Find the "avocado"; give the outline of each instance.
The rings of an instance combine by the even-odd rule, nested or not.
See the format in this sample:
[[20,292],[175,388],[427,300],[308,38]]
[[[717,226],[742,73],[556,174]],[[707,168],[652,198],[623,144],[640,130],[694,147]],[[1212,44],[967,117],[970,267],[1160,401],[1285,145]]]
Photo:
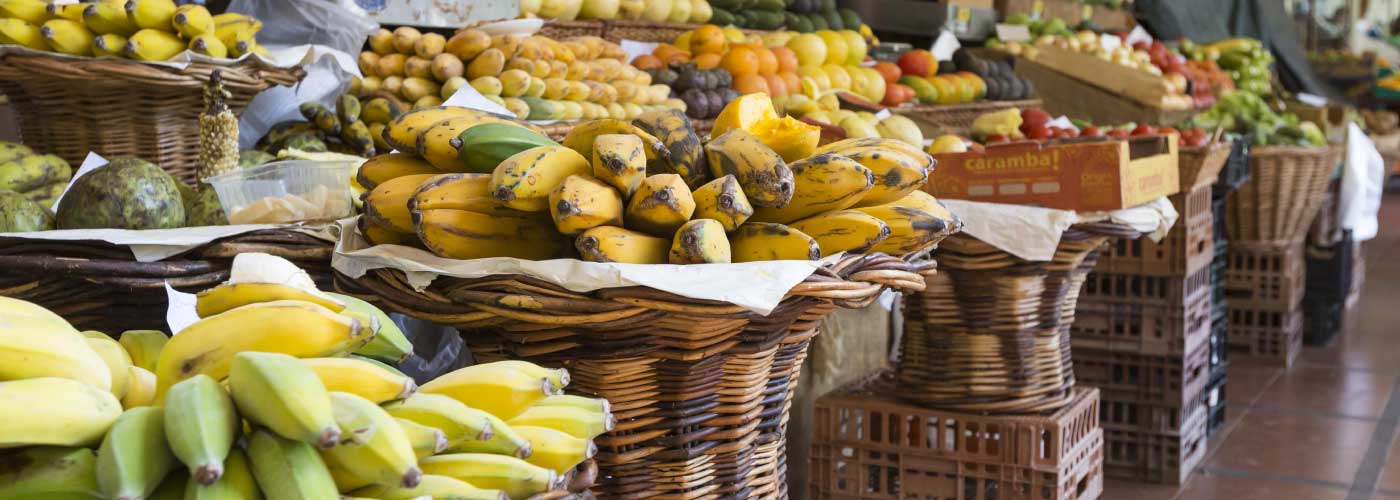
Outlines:
[[[825,9],[820,12],[828,24],[828,29],[835,30],[840,30],[847,29],[842,20],[841,16],[837,13],[835,9]],[[859,28],[857,27],[851,29]]]
[[847,29],[858,30],[862,23],[862,21],[856,12],[848,8],[840,8],[837,11],[841,18],[843,25]]
[[825,17],[819,13],[813,13],[808,15],[808,19],[812,25],[812,31],[817,31],[830,29]]
[[754,27],[765,30],[774,30],[782,26],[784,18],[782,13],[770,11],[757,10],[752,12]]
[[716,25],[729,25],[735,23],[735,16],[728,10],[715,7],[716,8],[712,8],[712,16],[709,22]]
[[64,229],[167,229],[183,227],[186,218],[179,183],[159,167],[138,158],[125,157],[114,160],[74,180],[60,206],[56,217],[57,227]]
[[0,190],[0,233],[11,233],[54,230],[54,217],[48,209],[17,192]]

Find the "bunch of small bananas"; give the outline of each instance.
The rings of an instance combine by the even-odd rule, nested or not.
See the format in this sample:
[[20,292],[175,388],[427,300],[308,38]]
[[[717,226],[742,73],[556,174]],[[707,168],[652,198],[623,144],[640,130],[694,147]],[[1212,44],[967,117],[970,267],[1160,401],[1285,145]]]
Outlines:
[[376,143],[367,120],[389,115],[389,108],[379,106],[377,102],[373,107],[363,107],[359,99],[351,94],[343,94],[338,97],[334,111],[315,101],[304,102],[298,108],[304,120],[291,120],[275,124],[257,143],[258,149],[273,155],[287,149],[316,153],[329,151],[369,158],[375,155]]
[[239,13],[211,14],[204,6],[192,3],[178,4],[173,0],[100,0],[89,3],[52,4],[43,0],[0,0],[0,44],[21,45],[32,49],[81,56],[104,57],[122,57],[144,61],[166,61],[188,50],[213,58],[237,58],[249,53],[266,53],[257,43],[255,36],[262,26],[261,21]]
[[[777,146],[783,155],[743,128],[724,130],[703,146],[684,113],[670,109],[646,112],[631,122],[609,119],[584,122],[572,128],[561,145],[532,133],[522,125],[484,124],[478,119],[464,119],[438,136],[433,132],[452,120],[418,110],[404,114],[387,128],[386,138],[412,144],[413,130],[424,131],[416,155],[396,154],[377,157],[363,164],[356,180],[367,189],[360,231],[372,244],[420,245],[437,255],[457,259],[508,257],[536,260],[569,257],[598,262],[683,264],[815,259],[840,252],[880,252],[901,256],[929,249],[956,227],[956,218],[934,198],[920,190],[933,159],[918,147],[887,137],[849,139],[817,147]],[[442,153],[431,154],[437,141],[443,142]]]
[[514,360],[471,366],[444,375],[420,387],[391,366],[412,351],[386,315],[363,301],[318,290],[293,278],[273,283],[237,280],[200,293],[195,308],[202,319],[169,338],[157,331],[128,331],[116,341],[99,332],[79,332],[54,313],[22,300],[0,298],[0,416],[0,442],[18,458],[0,462],[0,498],[54,498],[335,499],[341,496],[397,499],[420,498],[515,499],[562,487],[570,471],[597,451],[591,439],[611,429],[614,422],[605,400],[562,395],[569,373]]

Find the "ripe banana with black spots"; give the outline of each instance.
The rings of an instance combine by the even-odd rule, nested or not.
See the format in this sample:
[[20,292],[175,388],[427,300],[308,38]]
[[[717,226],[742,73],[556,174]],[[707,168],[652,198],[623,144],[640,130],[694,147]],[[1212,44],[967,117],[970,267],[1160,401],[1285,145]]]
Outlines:
[[207,485],[191,480],[186,483],[184,496],[184,500],[256,500],[262,497],[252,472],[251,465],[244,451],[240,449],[233,449],[228,455],[224,465],[224,472],[215,483]]
[[374,337],[365,345],[355,350],[354,354],[370,358],[390,364],[397,365],[413,354],[413,347],[397,324],[381,309],[363,300],[353,296],[329,292],[321,292],[345,304],[347,310],[372,317],[378,322],[379,328]]
[[91,56],[95,35],[82,23],[66,19],[53,19],[43,23],[39,31],[50,48],[54,51],[66,54],[82,56]]
[[31,447],[10,451],[6,458],[6,466],[0,472],[0,499],[9,500],[36,499],[104,499],[95,482],[96,455],[94,450],[78,447],[45,447]]
[[191,3],[178,6],[171,20],[172,27],[184,38],[191,39],[205,35],[215,35],[215,25],[211,13],[202,5]]
[[493,172],[489,188],[492,196],[513,208],[525,209],[530,207],[518,207],[511,203],[517,200],[530,200],[547,199],[550,193],[568,177],[572,175],[589,176],[592,170],[588,159],[577,152],[564,146],[540,146],[523,151],[506,159]]
[[420,387],[423,392],[448,396],[502,419],[508,419],[522,412],[535,402],[561,391],[547,378],[528,374],[508,366],[486,363],[461,368],[440,376]]
[[853,209],[881,220],[890,228],[890,236],[882,242],[867,251],[872,252],[882,252],[890,255],[899,256],[925,251],[935,245],[948,233],[949,223],[920,209],[893,203],[868,207],[861,207]]
[[692,190],[702,185],[711,178],[711,170],[699,137],[695,132],[688,117],[682,112],[674,109],[667,108],[644,112],[633,121],[637,126],[660,139],[665,145],[668,153],[648,162],[648,169],[654,173],[673,173],[681,176]]
[[510,496],[501,490],[483,489],[461,480],[439,475],[425,475],[417,486],[413,488],[394,487],[379,485],[368,486],[352,491],[354,495],[372,496],[381,500],[416,500],[425,498],[451,500],[509,500]]
[[492,439],[495,435],[491,417],[488,413],[468,406],[461,402],[449,397],[435,394],[417,393],[403,400],[393,402],[384,405],[385,410],[394,417],[415,422],[422,425],[441,430],[445,435],[450,445],[471,441],[485,442]]
[[786,206],[778,208],[756,208],[751,220],[758,222],[769,222],[786,224],[824,212],[844,210],[858,204],[876,185],[876,177],[869,169],[854,160],[835,154],[826,153],[813,156],[794,162],[790,165],[794,178],[794,195]]
[[166,61],[187,50],[187,44],[176,35],[160,29],[142,29],[129,37],[124,48],[124,53],[130,58],[142,61]]
[[227,283],[196,293],[196,312],[202,318],[216,315],[229,310],[249,304],[279,300],[299,300],[314,303],[337,313],[342,311],[347,307],[344,303],[317,290],[311,290],[279,283]]
[[301,115],[309,122],[315,125],[320,132],[329,136],[336,136],[340,134],[342,124],[331,110],[321,103],[314,101],[307,101],[299,105],[298,110]]
[[123,408],[128,409],[144,406],[149,406],[155,403],[157,381],[154,373],[144,368],[137,366],[131,366],[129,370],[127,391],[120,401]]
[[779,208],[788,204],[794,193],[793,174],[780,155],[764,144],[755,136],[746,131],[736,128],[728,131],[705,145],[710,170],[714,177],[734,175],[751,203],[757,207]]
[[139,28],[131,21],[121,3],[106,2],[84,3],[83,18],[84,24],[97,35],[115,34],[125,38],[137,32]]
[[690,220],[695,210],[695,202],[689,188],[681,177],[675,174],[658,174],[647,177],[641,184],[628,203],[625,216],[626,227],[659,237],[670,237],[686,222]]
[[436,175],[423,182],[413,194],[408,203],[409,212],[445,209],[470,211],[480,213],[519,217],[532,217],[531,213],[508,208],[501,202],[490,195],[489,190],[491,175],[475,173],[453,173]]
[[429,457],[419,462],[425,474],[445,476],[464,481],[482,488],[497,489],[505,492],[512,498],[525,498],[532,495],[564,487],[564,478],[550,469],[534,465],[518,458],[484,453],[456,453]]
[[928,175],[927,165],[932,163],[931,155],[922,152],[915,156],[892,148],[869,146],[843,149],[840,154],[860,163],[872,171],[875,177],[875,186],[865,194],[855,206],[871,206],[893,202],[920,188],[927,181]]
[[339,314],[318,305],[302,301],[272,301],[239,307],[201,320],[184,329],[165,346],[157,363],[158,400],[163,400],[165,391],[175,383],[200,373],[219,379],[228,375],[233,357],[245,351],[276,352],[301,357],[322,357],[348,352],[362,345],[370,339],[375,326],[358,317]]
[[694,190],[692,194],[696,207],[692,217],[696,219],[712,219],[718,221],[726,232],[732,231],[748,220],[754,213],[754,208],[749,202],[737,180],[733,175],[726,175],[713,180]]
[[961,223],[956,215],[932,195],[922,190],[916,190],[897,201],[890,204],[894,205],[903,206],[914,208],[921,210],[947,222],[949,229],[960,227]]
[[238,410],[249,422],[266,427],[281,436],[314,444],[324,449],[335,446],[342,435],[334,419],[331,402],[324,385],[311,368],[294,357],[285,354],[261,352],[244,352],[234,356],[229,373],[229,389]]
[[169,472],[178,465],[167,444],[164,420],[164,409],[160,407],[141,407],[125,411],[113,424],[98,450],[96,469],[97,484],[104,495],[114,500],[141,500],[156,489]]
[[864,213],[852,210],[841,210],[817,215],[791,223],[790,227],[810,236],[818,242],[823,257],[845,251],[861,253],[866,252],[890,236],[891,231],[888,225],[879,219]]
[[364,215],[374,224],[392,229],[399,232],[411,233],[415,230],[413,217],[407,205],[421,185],[434,177],[434,174],[417,174],[393,178],[377,185],[364,196]]
[[[330,398],[336,424],[340,426],[341,438],[339,445],[320,452],[333,477],[344,476],[346,481],[385,485],[393,487],[412,488],[417,486],[422,475],[421,471],[416,464],[417,460],[408,437],[392,416],[373,402],[354,394],[343,392],[330,392]],[[338,488],[344,490],[352,488],[343,487],[342,481],[337,481]]]
[[445,172],[468,172],[470,167],[460,159],[460,138],[464,132],[478,125],[491,124],[511,126],[528,130],[517,122],[491,116],[489,118],[475,115],[468,115],[441,120],[428,127],[417,138],[412,151],[439,170]]
[[426,162],[411,155],[400,153],[388,153],[375,156],[365,161],[358,169],[355,180],[363,187],[370,190],[387,181],[396,178],[411,175],[436,174],[442,173]]
[[546,427],[559,430],[581,439],[592,439],[614,428],[616,421],[612,415],[598,408],[588,409],[576,406],[534,406],[507,422],[513,428],[520,426]]
[[131,330],[122,333],[119,337],[118,341],[128,353],[134,365],[147,370],[154,370],[161,351],[169,340],[169,336],[158,330]]
[[512,430],[523,436],[531,444],[532,454],[524,459],[529,463],[552,470],[562,475],[584,461],[596,455],[598,449],[591,439],[580,438],[554,428],[531,426],[512,426]]
[[91,446],[101,441],[114,422],[122,413],[122,408],[116,397],[109,392],[85,383],[65,378],[44,377],[0,382],[0,423],[0,448],[37,445],[76,446]]
[[605,225],[618,226],[623,224],[624,201],[622,197],[612,186],[586,175],[570,175],[550,193],[550,212],[557,230],[562,234],[572,236],[591,228]]
[[396,421],[408,439],[416,457],[420,459],[443,452],[448,448],[449,442],[445,434],[442,430],[418,423],[407,419],[395,417]]
[[636,125],[622,120],[606,118],[587,121],[572,127],[561,142],[563,146],[575,151],[585,158],[592,158],[596,138],[601,135],[610,135],[623,134],[636,136],[642,140],[644,153],[647,160],[653,160],[669,154],[665,144],[657,137]]
[[0,43],[12,45],[20,45],[33,50],[46,51],[50,50],[50,46],[43,36],[40,27],[17,18],[0,18]]
[[677,264],[731,263],[731,250],[723,225],[718,221],[711,219],[696,219],[685,223],[675,232],[669,256],[669,263]]
[[99,333],[100,337],[91,337],[84,339],[89,347],[102,358],[109,372],[111,380],[111,392],[119,399],[125,396],[128,389],[130,368],[132,364],[130,356],[118,342]]
[[594,137],[592,152],[593,176],[600,180],[609,184],[621,192],[624,198],[630,198],[645,178],[647,162],[642,139],[634,134],[602,134]]
[[[845,139],[824,145],[816,149],[813,154],[833,153],[844,155],[843,151],[866,147],[878,147],[897,150],[913,158],[918,158],[927,153],[920,148],[912,144],[896,139],[880,137],[868,137],[866,138],[857,138]],[[933,168],[932,157],[928,156],[925,163],[921,164],[924,168]]]
[[600,226],[585,231],[576,238],[575,246],[583,260],[595,262],[610,262],[640,264],[658,264],[667,263],[669,259],[668,253],[671,245],[671,240],[612,226]]
[[486,214],[462,210],[439,209],[422,211],[413,214],[415,227],[419,239],[427,249],[440,256],[455,259],[471,259],[495,257],[510,257],[533,260],[549,259],[559,254],[563,249],[564,240],[556,231],[548,218],[532,216],[516,217]]
[[128,0],[125,5],[125,9],[129,18],[139,29],[170,30],[173,25],[172,21],[178,9],[173,0]]
[[376,404],[408,397],[417,392],[417,385],[412,378],[386,369],[368,360],[352,358],[306,358],[301,361],[309,366],[321,380],[328,391],[351,393],[371,401]]
[[211,485],[223,475],[225,470],[225,460],[233,446],[242,421],[237,413],[233,400],[221,384],[207,375],[197,375],[172,386],[165,401],[165,428],[171,451],[188,469],[193,482],[202,485]]
[[732,261],[737,262],[784,260],[818,260],[821,255],[821,249],[817,241],[808,235],[782,224],[757,222],[747,222],[730,235]]
[[339,493],[331,475],[318,453],[309,443],[282,438],[266,430],[255,430],[248,441],[247,452],[255,480],[264,496],[268,500],[338,499]]

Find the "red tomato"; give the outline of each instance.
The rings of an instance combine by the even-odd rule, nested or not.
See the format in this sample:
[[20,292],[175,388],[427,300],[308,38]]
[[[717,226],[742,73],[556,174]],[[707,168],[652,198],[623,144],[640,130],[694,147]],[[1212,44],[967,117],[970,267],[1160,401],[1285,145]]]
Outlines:
[[1157,133],[1156,129],[1149,125],[1139,125],[1128,134],[1135,137],[1138,136],[1153,135]]
[[1006,143],[1010,141],[1006,136],[1002,135],[990,135],[985,138],[984,143],[987,144],[997,144]]
[[1088,126],[1080,131],[1079,136],[1084,137],[1102,137],[1105,135],[1102,130],[1095,126]]
[[1130,131],[1122,129],[1113,129],[1106,133],[1107,136],[1117,138],[1127,138],[1131,135]]

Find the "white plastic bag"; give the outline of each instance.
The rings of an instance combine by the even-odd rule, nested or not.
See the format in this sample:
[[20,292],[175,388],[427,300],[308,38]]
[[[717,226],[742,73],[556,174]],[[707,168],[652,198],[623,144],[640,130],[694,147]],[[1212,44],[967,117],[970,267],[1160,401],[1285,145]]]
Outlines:
[[340,2],[325,0],[230,0],[228,11],[246,14],[263,21],[263,28],[257,34],[258,42],[263,45],[286,45],[321,44],[352,55],[359,53],[367,37],[378,29],[379,25],[358,9],[344,7]]
[[1337,209],[1340,228],[1351,230],[1355,241],[1369,241],[1376,236],[1378,228],[1377,215],[1380,207],[1383,190],[1385,164],[1374,143],[1356,124],[1349,124],[1346,142],[1346,151],[1341,180],[1340,198]]

